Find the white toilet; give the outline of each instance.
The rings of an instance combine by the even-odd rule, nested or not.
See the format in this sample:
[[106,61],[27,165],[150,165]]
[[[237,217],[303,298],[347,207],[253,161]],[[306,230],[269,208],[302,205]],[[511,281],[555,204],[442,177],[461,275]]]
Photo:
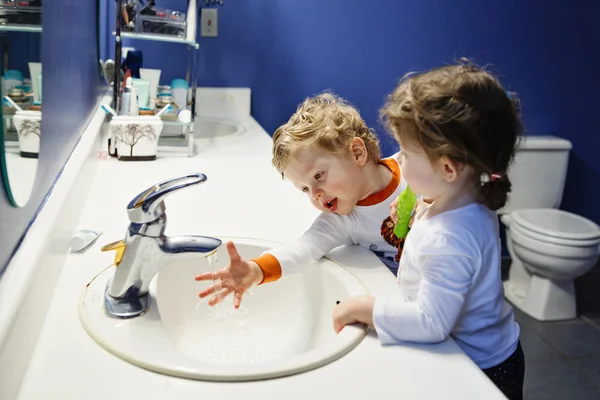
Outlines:
[[600,253],[600,227],[593,222],[580,216],[557,209],[562,201],[571,143],[561,138],[549,136],[526,136],[517,149],[514,162],[508,174],[513,186],[506,206],[499,211],[502,223],[506,226],[507,246],[512,260],[508,279],[504,284],[506,299],[517,308],[534,318],[541,321],[572,319],[576,317],[576,304],[573,280],[589,271],[597,263]]

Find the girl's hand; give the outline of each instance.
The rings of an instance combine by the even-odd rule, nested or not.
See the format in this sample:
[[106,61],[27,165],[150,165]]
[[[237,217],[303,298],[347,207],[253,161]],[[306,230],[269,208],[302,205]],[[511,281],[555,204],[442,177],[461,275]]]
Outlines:
[[[415,205],[414,212],[409,222],[408,226],[411,227],[413,223],[416,214],[421,210],[426,207],[430,205],[431,201],[417,199]],[[398,204],[398,197],[390,204],[390,217],[395,225],[398,220],[397,210]]]
[[212,294],[215,294],[208,302],[209,306],[214,306],[226,298],[229,294],[234,293],[234,307],[239,308],[244,294],[252,285],[259,284],[263,279],[263,273],[259,266],[254,262],[242,259],[233,243],[230,240],[227,244],[227,249],[230,259],[230,263],[224,268],[218,271],[201,274],[195,277],[195,281],[208,281],[212,280],[213,284],[203,291],[199,293],[199,297],[203,298]]
[[333,323],[336,334],[340,332],[344,326],[356,323],[362,323],[373,327],[373,310],[375,299],[373,296],[365,295],[353,297],[340,303],[334,308],[333,317]]
[[398,220],[397,210],[399,198],[397,196],[396,198],[390,205],[390,217],[393,223],[396,224]]
[[409,221],[409,227],[412,227],[415,217],[421,210],[429,206],[432,201],[417,199],[416,202],[413,215]]

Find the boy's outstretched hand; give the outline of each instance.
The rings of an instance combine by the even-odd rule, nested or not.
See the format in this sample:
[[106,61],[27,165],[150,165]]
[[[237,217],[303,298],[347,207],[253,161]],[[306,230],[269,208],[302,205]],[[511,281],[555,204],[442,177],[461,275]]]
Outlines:
[[204,273],[195,277],[195,281],[214,281],[213,284],[203,291],[199,293],[199,297],[203,298],[213,294],[215,295],[209,300],[208,304],[212,306],[216,305],[232,293],[234,294],[234,308],[240,308],[241,300],[246,291],[254,285],[260,283],[263,279],[263,273],[259,266],[254,262],[245,260],[241,258],[233,242],[229,241],[226,245],[230,259],[230,263],[224,268],[218,271]]

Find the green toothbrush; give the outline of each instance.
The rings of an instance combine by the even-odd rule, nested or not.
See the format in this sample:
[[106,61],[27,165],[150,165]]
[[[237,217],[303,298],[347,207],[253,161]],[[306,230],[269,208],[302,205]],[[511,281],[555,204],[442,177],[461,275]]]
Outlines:
[[394,228],[394,234],[399,238],[405,238],[408,233],[409,229],[408,225],[413,213],[416,203],[417,197],[415,193],[414,193],[408,185],[407,188],[399,195],[398,200],[397,212],[398,220]]

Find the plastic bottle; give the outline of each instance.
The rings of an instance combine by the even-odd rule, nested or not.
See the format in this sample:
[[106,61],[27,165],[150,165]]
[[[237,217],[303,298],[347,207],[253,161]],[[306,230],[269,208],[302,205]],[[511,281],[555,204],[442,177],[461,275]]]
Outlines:
[[132,78],[128,77],[126,81],[126,86],[124,91],[122,95],[121,103],[121,107],[119,113],[119,115],[128,115],[129,113],[130,102],[131,94]]
[[130,91],[129,110],[128,115],[133,116],[139,116],[138,97],[137,87],[133,86],[130,87]]

